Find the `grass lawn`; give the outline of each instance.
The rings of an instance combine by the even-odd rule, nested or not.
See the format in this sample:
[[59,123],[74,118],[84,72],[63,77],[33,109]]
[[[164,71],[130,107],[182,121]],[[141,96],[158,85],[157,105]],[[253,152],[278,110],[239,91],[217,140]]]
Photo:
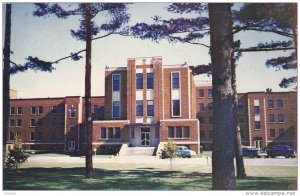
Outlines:
[[[174,165],[174,169],[170,170],[168,165],[162,165],[154,164],[150,165],[140,164],[118,164],[98,163],[94,164],[95,180],[85,180],[85,170],[84,165],[80,164],[60,163],[25,163],[17,172],[13,171],[4,171],[4,190],[210,190],[212,185],[211,176],[211,165],[198,166],[192,165]],[[246,168],[248,176],[245,180],[237,180],[237,189],[242,190],[297,190],[297,167],[282,167],[276,166],[265,167],[250,166]]]

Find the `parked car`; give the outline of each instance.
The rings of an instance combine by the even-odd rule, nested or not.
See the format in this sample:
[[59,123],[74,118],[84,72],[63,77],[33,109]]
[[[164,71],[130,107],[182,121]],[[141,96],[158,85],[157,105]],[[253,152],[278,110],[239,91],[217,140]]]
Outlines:
[[[180,157],[184,158],[188,157],[186,158],[191,158],[192,156],[196,156],[196,152],[192,150],[190,150],[185,146],[178,146],[178,151],[177,156]],[[167,158],[166,152],[165,150],[161,150],[160,154],[159,152],[159,157],[163,159]]]
[[267,152],[265,150],[261,150],[257,148],[248,146],[243,146],[242,148],[243,156],[247,156],[251,158],[257,157],[258,158],[267,156]]
[[270,149],[267,149],[267,156],[273,158],[277,156],[283,156],[287,158],[291,158],[289,157],[295,158],[296,156],[296,151],[290,147],[289,146],[281,145],[277,145]]
[[178,157],[187,158],[185,157],[190,158],[193,156],[196,156],[196,152],[192,150],[190,150],[185,146],[178,146]]

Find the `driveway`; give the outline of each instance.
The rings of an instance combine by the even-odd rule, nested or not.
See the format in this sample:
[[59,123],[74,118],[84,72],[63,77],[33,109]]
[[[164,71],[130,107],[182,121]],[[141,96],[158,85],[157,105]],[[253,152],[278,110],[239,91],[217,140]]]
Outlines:
[[[94,156],[93,161],[95,163],[135,163],[144,164],[142,163],[149,164],[169,164],[169,159],[161,159],[157,157],[153,156],[120,156],[122,157],[114,156]],[[297,158],[292,159],[292,158],[288,159],[282,158],[260,158],[248,159],[248,158],[244,160],[245,165],[270,166],[297,166]],[[47,162],[50,163],[80,163],[85,164],[85,158],[83,157],[56,156],[44,156],[35,155],[30,157],[29,158],[28,162],[37,163]],[[187,164],[192,165],[211,165],[211,158],[209,157],[207,158],[177,158],[173,160],[173,164],[183,165]]]

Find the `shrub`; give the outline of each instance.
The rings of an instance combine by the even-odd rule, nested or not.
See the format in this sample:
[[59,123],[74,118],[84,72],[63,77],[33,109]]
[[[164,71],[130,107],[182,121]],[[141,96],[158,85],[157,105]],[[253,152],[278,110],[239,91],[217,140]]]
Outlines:
[[14,142],[14,148],[9,150],[9,152],[6,158],[5,164],[6,162],[6,167],[11,168],[19,169],[17,168],[24,163],[28,159],[29,155],[26,153],[25,152],[23,148],[21,139],[17,137],[16,138]]

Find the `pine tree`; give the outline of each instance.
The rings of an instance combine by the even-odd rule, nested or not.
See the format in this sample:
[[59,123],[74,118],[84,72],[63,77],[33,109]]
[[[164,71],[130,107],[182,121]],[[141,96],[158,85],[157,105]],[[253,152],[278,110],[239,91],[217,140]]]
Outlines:
[[17,137],[16,137],[14,141],[14,145],[13,149],[10,149],[5,161],[7,167],[10,168],[18,169],[24,162],[26,162],[29,156],[24,150],[23,147],[21,138]]

